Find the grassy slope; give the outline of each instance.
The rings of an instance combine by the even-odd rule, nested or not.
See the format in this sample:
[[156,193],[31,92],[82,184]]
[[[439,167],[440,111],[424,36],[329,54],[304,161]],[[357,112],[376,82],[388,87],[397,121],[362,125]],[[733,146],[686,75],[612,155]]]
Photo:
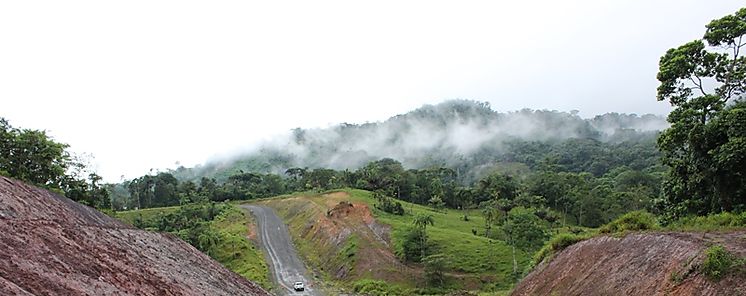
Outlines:
[[269,278],[269,271],[262,252],[258,246],[247,238],[247,229],[252,226],[250,223],[251,216],[244,211],[232,206],[211,223],[219,231],[221,238],[220,242],[210,250],[210,255],[229,269],[269,290],[272,286]]
[[[512,249],[503,242],[473,235],[472,228],[483,234],[484,220],[478,210],[469,213],[469,221],[463,221],[463,211],[453,210],[436,211],[428,207],[402,202],[407,213],[403,216],[394,215],[375,209],[373,196],[369,191],[347,189],[343,191],[349,193],[351,201],[367,203],[379,222],[393,226],[391,235],[396,253],[400,252],[402,240],[411,225],[414,215],[418,213],[430,213],[434,217],[435,225],[428,227],[429,239],[439,247],[436,252],[444,254],[450,259],[447,265],[449,272],[462,279],[451,281],[454,287],[475,286],[491,289],[506,289],[512,286]],[[267,202],[286,218],[298,249],[304,257],[309,259],[314,266],[319,266],[318,251],[327,247],[318,242],[310,242],[299,238],[299,234],[315,216],[309,211],[298,210],[297,199],[277,201],[291,196],[285,195]],[[317,194],[300,194],[293,197],[303,196],[305,200],[325,206],[324,196]],[[518,270],[522,271],[529,263],[529,255],[524,252],[517,251]],[[406,286],[414,286],[413,282]]]
[[[353,200],[368,203],[377,219],[381,222],[392,226],[392,238],[398,253],[400,250],[402,241],[407,230],[411,227],[413,218],[418,213],[425,213],[432,214],[435,222],[433,226],[428,226],[428,233],[430,240],[438,246],[438,252],[444,254],[450,259],[447,267],[452,271],[481,275],[490,282],[498,283],[498,288],[508,288],[512,283],[510,279],[513,269],[511,248],[503,242],[474,235],[472,229],[483,232],[484,220],[479,211],[471,211],[469,215],[469,221],[463,221],[463,211],[450,209],[439,211],[424,206],[401,202],[407,213],[403,216],[394,215],[379,210],[372,207],[375,203],[371,193],[363,190],[348,190]],[[516,255],[520,272],[529,262],[529,255],[524,252],[518,251]]]
[[[260,285],[266,289],[271,289],[272,285],[269,279],[269,271],[263,255],[258,246],[247,238],[247,229],[253,225],[251,216],[235,206],[231,206],[211,223],[211,226],[218,230],[221,239],[219,243],[209,251],[209,255],[232,271]],[[138,216],[145,222],[154,221],[161,216],[177,211],[180,207],[153,208],[120,212],[116,212],[116,218],[132,225]]]

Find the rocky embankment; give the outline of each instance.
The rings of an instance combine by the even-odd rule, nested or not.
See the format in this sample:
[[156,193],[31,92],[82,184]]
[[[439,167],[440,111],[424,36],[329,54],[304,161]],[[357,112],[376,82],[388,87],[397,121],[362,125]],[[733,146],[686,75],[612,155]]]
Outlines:
[[512,295],[700,295],[746,295],[746,283],[744,275],[734,272],[717,281],[708,279],[700,272],[699,267],[705,257],[704,250],[714,244],[723,245],[729,251],[740,257],[746,256],[746,231],[725,233],[691,233],[671,232],[630,234],[620,238],[604,236],[594,238],[574,244],[554,256],[550,261],[546,260],[537,266],[514,290]]
[[0,294],[5,295],[270,295],[262,288],[232,272],[186,243],[171,235],[138,230],[109,217],[91,208],[79,204],[53,193],[4,177],[0,177]]

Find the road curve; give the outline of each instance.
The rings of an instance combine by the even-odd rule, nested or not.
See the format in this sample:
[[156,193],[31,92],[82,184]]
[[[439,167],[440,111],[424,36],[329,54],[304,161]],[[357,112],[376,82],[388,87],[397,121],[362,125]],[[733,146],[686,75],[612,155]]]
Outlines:
[[[241,207],[249,210],[255,218],[257,222],[257,232],[271,269],[273,278],[285,295],[306,295],[321,296],[322,294],[313,288],[309,279],[308,274],[304,264],[299,258],[293,246],[291,238],[287,227],[271,208],[258,205],[241,205]],[[297,281],[301,281],[306,285],[305,292],[295,292],[293,289],[293,283]]]

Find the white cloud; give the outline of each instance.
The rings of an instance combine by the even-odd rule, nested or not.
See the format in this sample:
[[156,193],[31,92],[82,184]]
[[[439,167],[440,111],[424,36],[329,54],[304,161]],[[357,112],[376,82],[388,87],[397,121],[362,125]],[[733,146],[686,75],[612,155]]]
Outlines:
[[497,111],[508,111],[528,107],[538,109],[580,110],[585,117],[609,111],[665,114],[669,107],[654,100],[657,59],[667,49],[703,35],[705,22],[737,10],[741,1],[511,1],[379,1],[371,2],[331,1],[134,1],[119,2],[101,1],[2,1],[0,7],[0,114],[18,126],[50,130],[55,137],[72,145],[75,150],[93,153],[106,180],[115,181],[121,173],[132,178],[152,168],[172,167],[176,160],[191,166],[217,153],[236,150],[293,127],[323,127],[333,123],[375,121],[430,103],[456,98],[488,100]]

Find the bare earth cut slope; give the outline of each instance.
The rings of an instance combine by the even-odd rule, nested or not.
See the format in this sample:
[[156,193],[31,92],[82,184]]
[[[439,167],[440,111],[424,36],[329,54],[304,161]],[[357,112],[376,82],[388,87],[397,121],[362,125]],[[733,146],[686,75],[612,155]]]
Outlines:
[[5,295],[270,295],[257,285],[228,270],[215,261],[174,236],[135,229],[92,209],[50,192],[30,186],[16,180],[0,177],[0,294]]
[[359,202],[350,202],[349,194],[345,192],[335,192],[316,196],[301,196],[264,202],[264,204],[275,209],[290,226],[290,232],[300,241],[304,243],[297,247],[305,249],[305,254],[313,254],[312,258],[318,258],[322,260],[311,260],[311,265],[322,270],[336,280],[353,281],[365,278],[370,278],[398,284],[405,284],[415,281],[418,271],[401,263],[393,252],[389,235],[390,227],[377,222],[366,204]]
[[704,250],[713,244],[721,244],[729,251],[740,257],[746,256],[746,231],[727,233],[684,233],[674,232],[629,234],[622,238],[606,236],[598,237],[577,243],[560,252],[550,262],[545,261],[535,268],[515,289],[512,295],[746,295],[746,282],[742,276],[735,272],[729,274],[719,281],[708,280],[697,268],[704,258]]

